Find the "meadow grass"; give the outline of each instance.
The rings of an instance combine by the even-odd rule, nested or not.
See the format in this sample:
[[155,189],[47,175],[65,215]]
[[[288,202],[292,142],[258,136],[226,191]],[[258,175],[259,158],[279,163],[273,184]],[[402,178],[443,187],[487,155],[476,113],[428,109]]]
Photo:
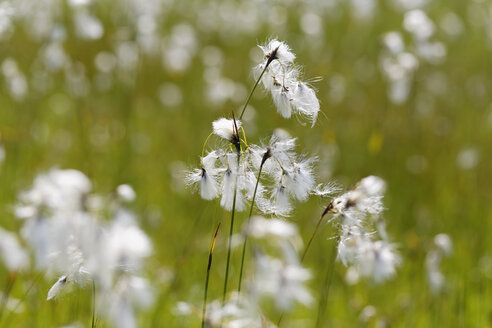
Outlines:
[[[405,104],[392,104],[387,97],[388,86],[378,67],[382,34],[391,30],[402,31],[402,15],[385,2],[378,6],[373,17],[366,21],[356,19],[349,5],[339,4],[336,9],[319,11],[323,22],[318,35],[309,35],[298,25],[303,12],[313,12],[300,5],[271,5],[285,14],[286,24],[278,25],[260,21],[252,32],[201,29],[194,25],[200,5],[188,0],[189,11],[179,2],[165,9],[156,33],[165,39],[177,23],[193,26],[198,49],[185,71],[165,70],[158,55],[142,55],[128,82],[116,74],[111,88],[102,91],[94,87],[82,97],[68,93],[63,72],[50,73],[51,88],[45,93],[30,90],[22,102],[12,99],[4,82],[0,91],[0,142],[7,156],[0,166],[0,223],[3,228],[17,232],[23,223],[11,213],[19,192],[28,188],[36,175],[53,167],[79,169],[91,179],[96,193],[108,193],[124,182],[134,187],[138,198],[131,206],[140,219],[139,224],[151,239],[155,250],[144,269],[156,293],[153,307],[138,314],[139,327],[199,327],[201,315],[179,316],[173,310],[179,301],[190,302],[201,310],[210,239],[220,221],[223,226],[217,237],[207,299],[221,299],[227,250],[227,228],[231,214],[219,208],[218,201],[207,202],[184,187],[182,171],[196,165],[212,121],[233,111],[239,112],[254,83],[250,69],[259,61],[256,44],[274,35],[290,43],[308,76],[319,76],[323,79],[315,84],[323,113],[313,128],[279,117],[265,91],[257,90],[249,103],[255,109],[244,114],[249,126],[248,141],[256,143],[275,128],[282,128],[298,138],[301,151],[319,156],[318,182],[336,181],[347,189],[369,174],[381,176],[388,184],[385,200],[387,228],[404,262],[393,279],[380,285],[363,280],[354,286],[345,282],[346,267],[331,258],[337,228],[322,222],[303,263],[314,275],[308,286],[316,299],[327,304],[319,326],[349,327],[374,326],[384,323],[392,327],[492,327],[492,246],[490,239],[492,212],[492,132],[490,39],[483,24],[476,23],[466,14],[491,3],[432,1],[425,11],[437,21],[452,10],[464,23],[463,33],[451,38],[439,29],[436,37],[447,45],[446,61],[436,66],[422,61],[413,78],[410,94]],[[53,302],[46,301],[47,292],[56,280],[34,271],[18,272],[9,295],[24,302],[17,313],[1,309],[0,327],[38,327],[61,326],[76,322],[88,327],[92,319],[92,288],[77,289]],[[84,42],[70,34],[62,45],[73,60],[84,64],[92,86],[95,78],[94,58],[99,51],[112,51],[116,39],[115,24],[111,19],[110,2],[94,4],[93,10],[107,27],[103,38]],[[0,62],[12,57],[28,78],[36,71],[33,58],[45,43],[33,39],[18,21],[10,38],[0,40]],[[239,95],[218,103],[208,100],[202,50],[208,45],[220,50],[220,74],[240,84]],[[440,294],[431,294],[426,278],[425,259],[435,234],[447,233],[453,241],[453,255],[443,260],[442,269],[448,287]],[[306,244],[328,202],[313,198],[297,205],[292,219]],[[283,320],[282,327],[314,327],[318,309],[299,306]],[[159,86],[170,82],[181,90],[183,100],[173,107],[159,102]],[[232,249],[228,286],[230,291],[238,286],[242,247]],[[478,157],[474,166],[459,165],[468,148]],[[332,276],[328,298],[323,301],[320,291],[328,273]],[[0,264],[0,290],[5,291],[10,275]],[[235,233],[248,219],[247,211],[236,214]],[[273,321],[281,314],[270,303],[263,306]],[[361,317],[368,305],[376,307],[375,315],[364,321]],[[110,326],[109,322],[98,318],[96,326]],[[72,17],[68,14],[63,18],[70,27]],[[443,78],[445,91],[438,91]],[[244,274],[252,274],[247,265]]]

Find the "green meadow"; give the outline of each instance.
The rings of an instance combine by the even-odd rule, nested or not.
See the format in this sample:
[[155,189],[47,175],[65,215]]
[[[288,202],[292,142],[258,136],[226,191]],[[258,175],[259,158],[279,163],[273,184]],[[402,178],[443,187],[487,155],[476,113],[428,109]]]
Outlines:
[[[322,108],[315,125],[295,115],[289,120],[279,116],[269,93],[259,84],[244,115],[243,126],[249,143],[264,143],[279,128],[297,139],[297,152],[318,157],[314,169],[317,183],[336,183],[344,191],[352,189],[360,179],[373,174],[387,181],[384,216],[390,241],[395,244],[402,261],[393,278],[378,284],[362,277],[355,285],[346,281],[347,269],[335,256],[337,230],[329,216],[322,222],[303,264],[313,275],[306,285],[314,300],[310,306],[297,305],[283,317],[281,327],[315,327],[321,303],[324,312],[319,327],[492,327],[492,128],[492,18],[490,1],[374,1],[339,1],[145,1],[0,1],[0,227],[17,234],[23,248],[30,249],[20,236],[24,221],[14,215],[19,193],[30,188],[36,176],[53,168],[81,170],[91,181],[94,194],[111,194],[120,184],[131,184],[137,197],[129,206],[153,244],[153,252],[145,261],[141,275],[148,279],[154,294],[152,306],[137,312],[138,327],[198,327],[200,323],[210,242],[217,225],[221,223],[213,255],[208,294],[209,301],[222,299],[231,213],[221,208],[218,200],[207,201],[185,183],[185,171],[201,166],[199,160],[214,120],[238,114],[256,80],[252,69],[265,58],[258,46],[275,37],[291,46],[304,77],[315,89]],[[47,302],[47,293],[59,277],[35,268],[32,248],[30,269],[10,273],[0,260],[0,327],[86,327],[91,325],[93,289],[73,286],[71,291]],[[295,202],[292,215],[284,220],[296,224],[302,241],[295,244],[300,252],[308,241],[320,215],[332,199],[311,196],[306,202]],[[447,233],[453,244],[451,255],[443,257],[440,267],[445,283],[441,290],[432,293],[427,277],[426,258],[433,247],[434,236]],[[417,63],[411,70],[385,66],[385,60],[395,60],[384,37],[390,32],[400,33],[404,53],[412,55]],[[238,283],[242,244],[232,248],[228,291],[234,291]],[[428,36],[418,35],[425,22],[407,22],[410,10],[420,10],[433,24]],[[268,302],[261,304],[265,317],[275,324],[282,313]],[[248,210],[236,213],[234,233],[239,235],[248,219]],[[254,280],[253,247],[247,249],[245,275]],[[113,327],[111,321],[97,308],[95,327]],[[391,92],[397,83],[404,89],[400,101],[392,99]],[[192,306],[189,314],[178,314],[179,301]],[[210,138],[206,150],[221,144],[218,138]],[[328,284],[326,305],[321,300]]]

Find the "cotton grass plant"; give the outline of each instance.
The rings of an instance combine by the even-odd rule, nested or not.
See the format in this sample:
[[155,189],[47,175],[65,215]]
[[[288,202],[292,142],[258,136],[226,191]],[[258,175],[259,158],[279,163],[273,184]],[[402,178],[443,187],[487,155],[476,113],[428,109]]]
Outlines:
[[[304,202],[313,194],[324,198],[334,195],[339,189],[332,184],[316,185],[315,178],[316,157],[296,153],[296,138],[272,135],[267,142],[257,145],[247,142],[247,127],[241,120],[257,87],[261,83],[270,94],[279,114],[286,119],[296,114],[301,120],[307,119],[314,128],[320,109],[320,105],[313,88],[300,79],[301,74],[295,60],[296,56],[286,43],[273,39],[260,47],[264,55],[263,61],[254,68],[256,80],[237,119],[233,112],[231,118],[219,118],[212,123],[212,132],[205,142],[200,160],[201,167],[187,172],[187,184],[198,186],[200,195],[205,200],[219,199],[220,206],[231,213],[223,291],[221,304],[212,303],[205,312],[211,260],[207,268],[202,326],[247,327],[264,327],[267,319],[258,306],[266,298],[272,298],[280,317],[276,325],[281,325],[285,312],[292,310],[295,303],[310,306],[314,298],[305,286],[312,274],[302,264],[320,226],[327,214],[331,215],[330,221],[337,225],[337,257],[344,265],[353,267],[357,275],[366,276],[376,282],[381,282],[393,276],[401,260],[394,247],[389,241],[381,214],[383,210],[382,200],[385,184],[381,178],[371,176],[361,180],[354,189],[334,198],[323,212],[306,246],[302,252],[291,243],[298,235],[295,225],[285,221],[293,212],[296,202]],[[232,303],[227,301],[232,242],[236,212],[241,212],[249,208],[248,215],[243,224],[243,243],[238,287]],[[253,252],[253,265],[256,269],[254,276],[242,276],[246,269],[247,242],[249,237],[254,237]],[[266,237],[273,244],[267,248],[277,249],[274,257],[268,256],[257,241]],[[208,148],[209,139],[214,135],[219,138],[219,147],[215,149]],[[325,279],[321,300],[325,300],[331,279]],[[244,312],[237,307],[241,304],[251,306],[256,310]],[[320,301],[317,323],[319,325],[325,303]],[[255,209],[258,213],[272,218],[254,217]],[[247,287],[245,292],[241,285],[245,279]],[[376,231],[381,239],[376,239]]]

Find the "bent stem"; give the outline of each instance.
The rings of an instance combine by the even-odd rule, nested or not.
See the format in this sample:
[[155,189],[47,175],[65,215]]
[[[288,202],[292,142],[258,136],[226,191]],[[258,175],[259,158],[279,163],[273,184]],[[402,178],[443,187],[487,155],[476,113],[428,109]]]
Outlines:
[[202,314],[202,320],[201,327],[203,328],[205,327],[206,309],[208,290],[210,271],[212,263],[213,250],[214,250],[217,235],[221,224],[220,221],[216,229],[212,240],[211,243],[207,268],[205,285],[204,298]]
[[241,120],[252,96],[261,79],[269,65],[271,61],[268,61],[261,73],[254,85],[242,109],[241,113],[239,117],[239,120]]
[[[260,165],[256,183],[253,195],[247,223],[247,227],[249,227],[249,224],[251,219],[254,206],[255,202],[255,199],[261,175],[263,165],[265,161],[262,161],[261,165]],[[247,232],[244,237],[243,247],[242,254],[240,270],[238,289],[238,294],[241,290],[242,279],[244,263],[246,248],[248,236]]]

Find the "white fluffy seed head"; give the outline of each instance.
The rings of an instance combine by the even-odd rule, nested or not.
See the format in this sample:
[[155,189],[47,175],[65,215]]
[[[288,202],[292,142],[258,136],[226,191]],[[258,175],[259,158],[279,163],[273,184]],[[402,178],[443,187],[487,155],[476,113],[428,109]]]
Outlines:
[[279,216],[288,216],[292,210],[292,206],[289,199],[284,186],[282,185],[278,185],[275,189],[272,198],[272,209],[271,207],[272,214]]
[[276,39],[273,39],[263,45],[258,46],[263,52],[265,56],[265,60],[278,60],[283,63],[291,63],[295,60],[296,56],[295,55],[287,44]]
[[311,164],[311,160],[306,160],[298,163],[294,163],[292,170],[289,172],[285,171],[284,178],[284,183],[286,188],[292,197],[300,201],[306,201],[310,193],[314,186],[314,178],[312,173]]
[[236,135],[236,127],[239,129],[241,126],[241,121],[237,120],[222,118],[220,118],[212,123],[213,129],[213,133],[229,141],[233,140],[234,135]]
[[48,301],[55,298],[59,296],[60,293],[65,286],[67,282],[67,276],[63,275],[57,281],[50,289],[48,293],[47,298]]
[[282,86],[278,86],[273,88],[271,92],[273,101],[277,109],[278,113],[280,113],[282,117],[286,118],[290,118],[292,113],[292,102],[291,104],[292,97],[290,91],[286,87]]
[[244,199],[242,193],[237,190],[236,191],[237,173],[232,172],[229,168],[225,173],[222,183],[222,192],[221,190],[222,197],[220,203],[221,206],[228,211],[231,211],[234,205],[234,194],[236,194],[235,210],[240,211],[244,210],[246,206],[245,207]]
[[207,200],[211,200],[217,198],[218,194],[218,188],[216,179],[211,175],[207,174],[207,171],[204,169],[201,170],[200,189],[200,194],[203,199]]
[[314,90],[305,83],[298,80],[292,93],[293,93],[292,101],[293,105],[300,115],[307,118],[312,122],[313,127],[315,123],[320,110],[320,106],[319,101]]

